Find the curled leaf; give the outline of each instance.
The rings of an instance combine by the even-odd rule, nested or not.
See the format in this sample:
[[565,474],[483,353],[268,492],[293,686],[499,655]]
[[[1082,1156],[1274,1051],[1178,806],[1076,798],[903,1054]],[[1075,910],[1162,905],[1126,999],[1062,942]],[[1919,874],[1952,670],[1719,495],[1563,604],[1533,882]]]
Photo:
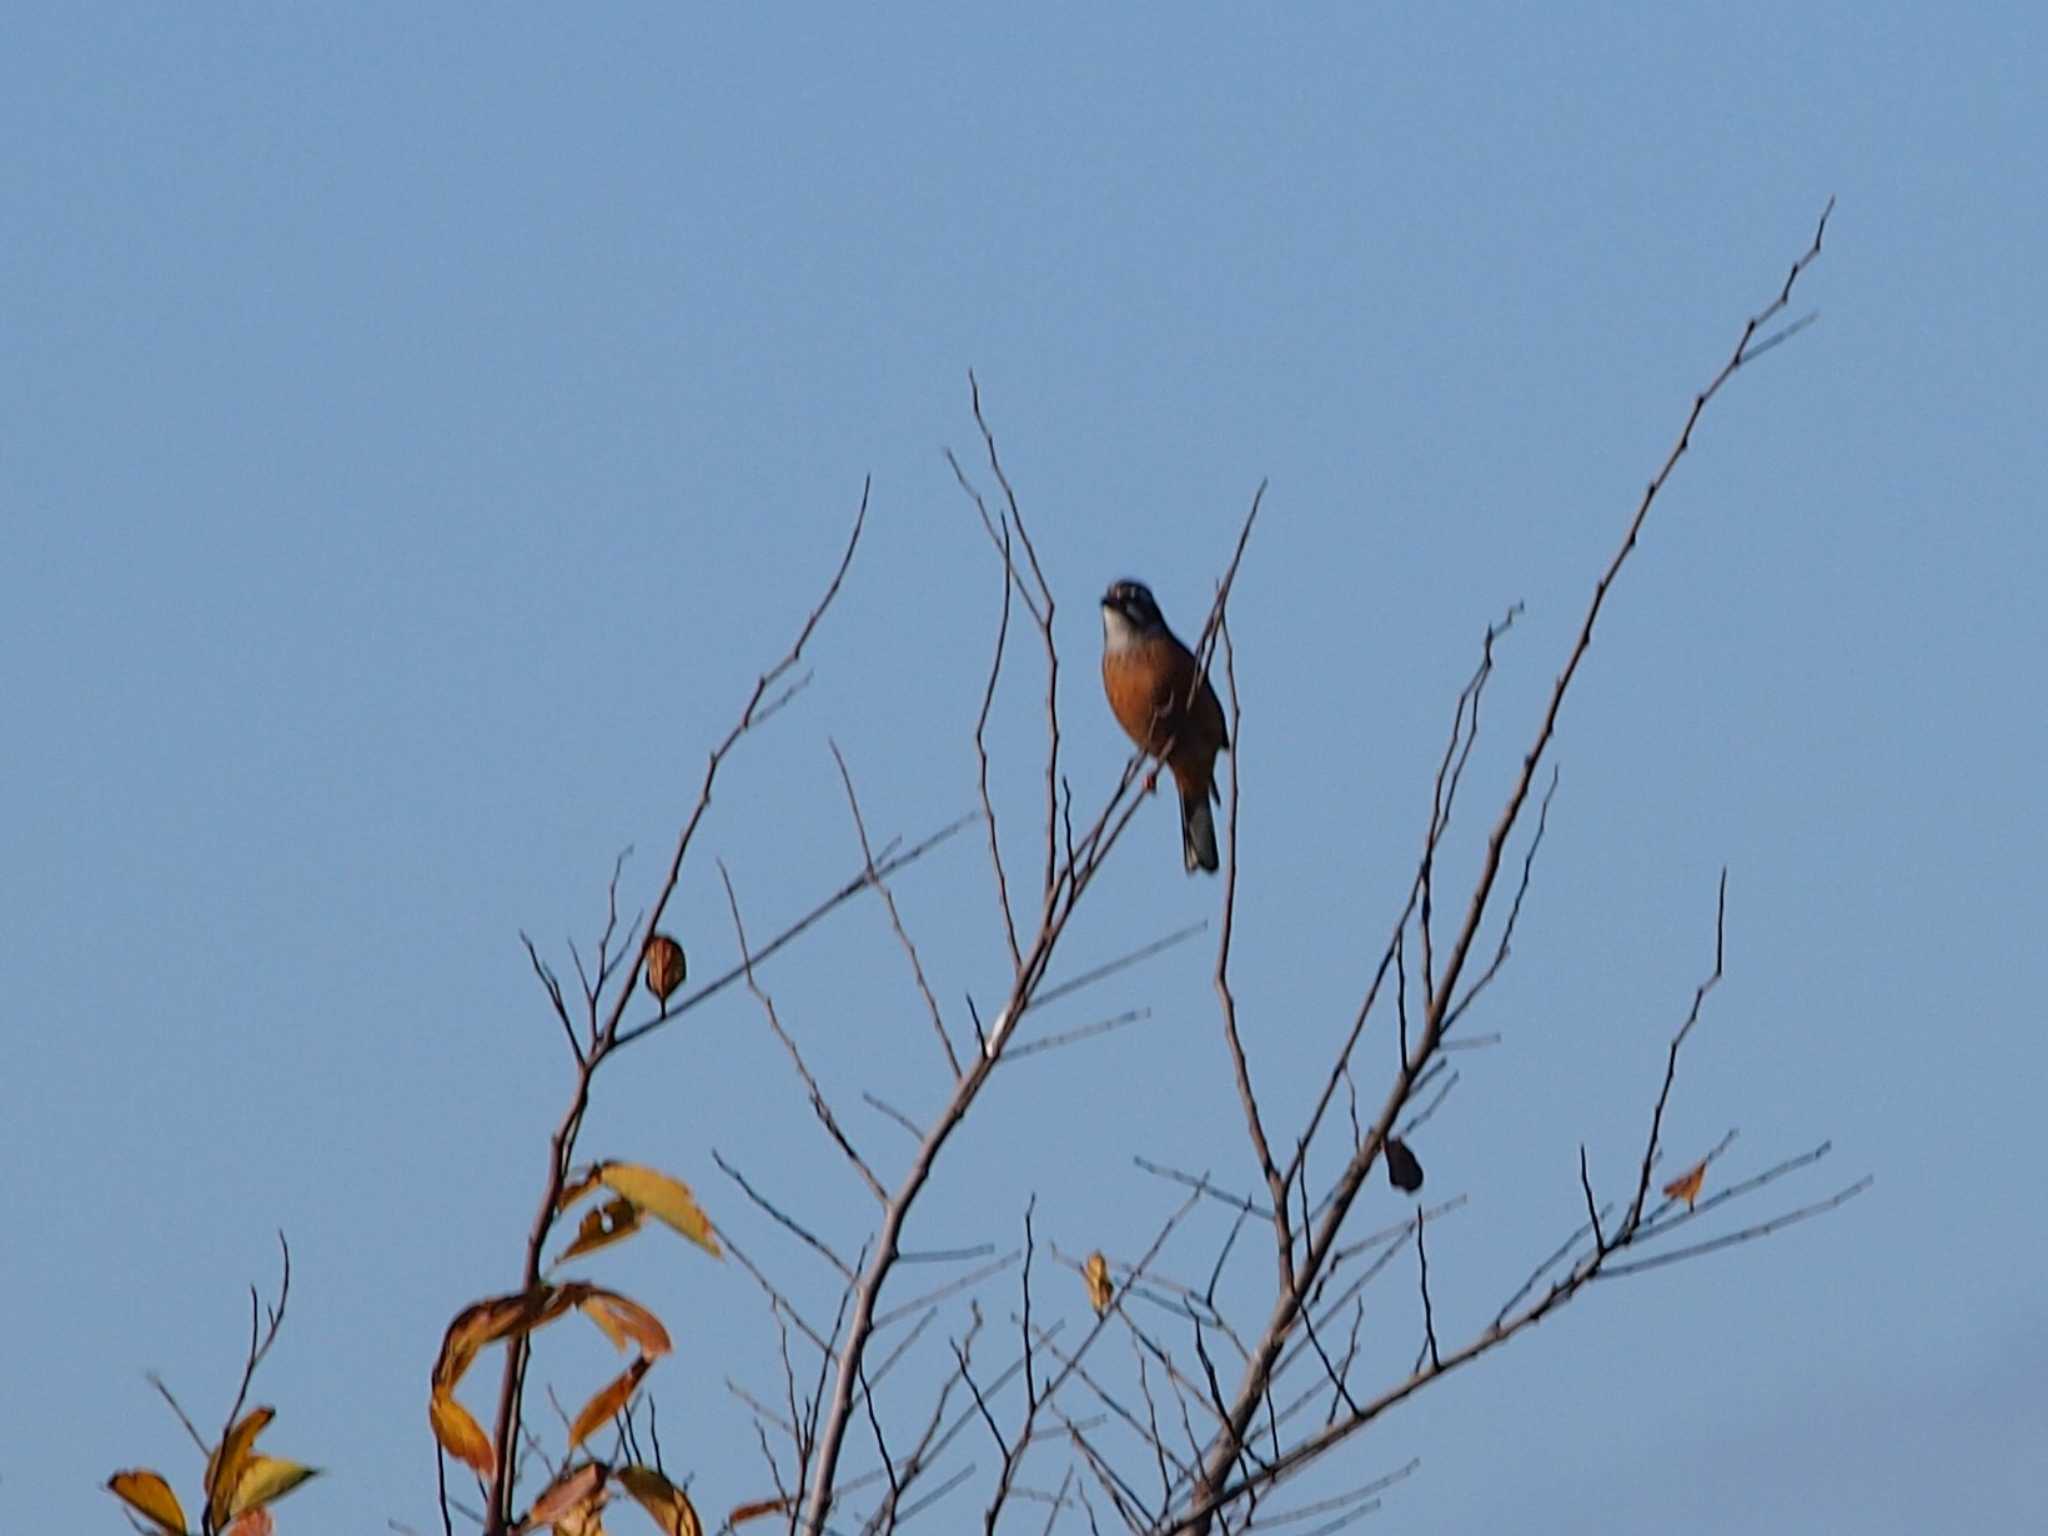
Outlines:
[[671,1340],[660,1320],[643,1306],[615,1292],[589,1286],[588,1293],[580,1302],[581,1308],[605,1333],[617,1349],[623,1351],[629,1341],[637,1345],[645,1355],[656,1357],[669,1353],[673,1348]]
[[792,1507],[792,1500],[786,1496],[744,1504],[736,1507],[728,1514],[727,1521],[728,1526],[737,1526],[748,1521],[768,1515],[782,1513]]
[[449,1326],[431,1376],[432,1385],[437,1389],[452,1389],[465,1373],[483,1347],[509,1338],[518,1337],[554,1320],[580,1300],[588,1287],[577,1282],[559,1286],[540,1284],[530,1290],[484,1299],[461,1310]]
[[448,1453],[471,1467],[479,1477],[488,1480],[495,1474],[495,1456],[490,1438],[471,1414],[452,1395],[437,1389],[430,1398],[430,1424],[438,1442]]
[[604,1464],[590,1461],[566,1469],[540,1495],[520,1525],[521,1530],[568,1521],[573,1517],[593,1515],[603,1502],[604,1486],[609,1470]]
[[615,1478],[652,1518],[664,1536],[702,1536],[701,1524],[686,1494],[655,1469],[638,1465],[630,1465],[616,1470]]
[[180,1504],[166,1480],[153,1471],[142,1468],[115,1472],[106,1485],[108,1490],[167,1536],[186,1536],[186,1520]]
[[569,1429],[569,1448],[572,1452],[593,1432],[613,1418],[633,1396],[653,1361],[649,1356],[641,1356],[627,1369],[593,1396],[576,1416]]
[[1663,1191],[1666,1197],[1676,1200],[1683,1199],[1691,1211],[1702,1190],[1707,1163],[1703,1160],[1681,1176],[1665,1185]]
[[1413,1193],[1421,1188],[1425,1175],[1419,1161],[1405,1143],[1396,1137],[1389,1136],[1384,1143],[1385,1162],[1390,1182],[1395,1188],[1405,1193]]
[[1091,1305],[1098,1316],[1105,1314],[1110,1307],[1114,1294],[1114,1288],[1105,1256],[1099,1250],[1090,1254],[1084,1265],[1083,1276]]
[[640,1210],[622,1196],[585,1212],[579,1224],[577,1236],[555,1259],[556,1264],[596,1251],[631,1236],[640,1227]]
[[723,1256],[710,1223],[687,1186],[662,1172],[637,1165],[617,1162],[600,1164],[597,1173],[604,1184],[647,1214],[651,1214],[715,1256]]

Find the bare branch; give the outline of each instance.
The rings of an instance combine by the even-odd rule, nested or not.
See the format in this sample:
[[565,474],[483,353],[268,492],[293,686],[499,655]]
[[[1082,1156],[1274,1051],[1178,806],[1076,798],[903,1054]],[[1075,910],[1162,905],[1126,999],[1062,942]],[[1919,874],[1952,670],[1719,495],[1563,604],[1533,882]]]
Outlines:
[[1173,948],[1207,930],[1209,921],[1203,920],[1182,927],[1100,965],[1091,968],[1059,984],[1043,988],[1034,994],[1031,1011],[1041,1010],[1058,1000],[1122,970]]
[[1229,734],[1233,761],[1227,810],[1228,859],[1217,957],[1213,979],[1221,1010],[1224,1036],[1251,1146],[1273,1202],[1274,1239],[1280,1289],[1291,1290],[1294,1284],[1293,1245],[1285,1182],[1270,1150],[1238,1025],[1237,1006],[1229,975],[1239,873],[1238,840],[1243,743],[1240,700],[1234,669],[1234,654],[1229,629],[1218,608],[1214,629],[1224,657],[1230,723]]
[[1602,1267],[1597,1278],[1613,1279],[1659,1267],[1769,1235],[1781,1229],[1834,1209],[1868,1189],[1874,1182],[1874,1175],[1866,1175],[1824,1200],[1800,1207],[1758,1224],[1686,1247],[1634,1261]]
[[[1608,593],[1627,561],[1660,491],[1690,443],[1691,432],[1706,404],[1741,364],[1759,327],[1783,308],[1801,272],[1817,257],[1828,216],[1823,212],[1810,250],[1795,263],[1777,299],[1745,324],[1732,354],[1707,389],[1697,396],[1678,440],[1639,501],[1621,542],[1599,580],[1515,782],[1486,841],[1482,862],[1461,922],[1438,972],[1430,932],[1428,893],[1433,856],[1470,746],[1451,752],[1440,769],[1423,863],[1411,901],[1423,901],[1424,980],[1428,998],[1418,1038],[1404,1051],[1399,1072],[1377,1119],[1333,1186],[1309,1241],[1294,1285],[1281,1290],[1264,1334],[1247,1365],[1223,1429],[1216,1437],[1188,1508],[1173,1528],[1204,1536],[1217,1510],[1329,1444],[1419,1385],[1415,1378],[1386,1396],[1249,1474],[1251,1482],[1234,1476],[1254,1414],[1268,1397],[1274,1366],[1301,1317],[1302,1299],[1335,1249],[1342,1226],[1383,1144],[1441,1043],[1469,956],[1491,904],[1505,852],[1557,727],[1562,707],[1587,651]],[[1433,1350],[1430,1378],[1469,1360],[1570,1297],[1586,1279],[1583,1265],[1527,1311],[1446,1357]],[[1346,1064],[1351,1043],[1348,1039],[1306,1133],[1297,1143],[1296,1169]],[[1361,1029],[1388,963],[1384,960],[1354,1023],[1351,1041]],[[1616,1239],[1632,1233],[1640,1217],[1641,1193]],[[1491,636],[1473,691],[1490,665]],[[1653,1156],[1662,1096],[1649,1147]]]
[[954,1078],[960,1075],[960,1065],[947,1032],[939,1005],[926,979],[916,947],[904,927],[891,888],[875,875],[875,861],[848,767],[835,741],[827,741],[840,772],[870,880],[884,905],[894,932],[909,961],[916,985],[926,1005],[936,1034]]
[[567,1011],[559,982],[552,971],[540,957],[530,937],[522,930],[519,936],[528,956],[531,968],[549,998],[553,1009],[563,1028],[572,1055],[580,1068],[584,1063],[584,1054]]
[[1150,1008],[1134,1008],[1101,1020],[1012,1047],[1005,1054],[1003,1059],[1006,1064],[1037,1054],[1053,1050],[1120,1029],[1151,1018]]
[[887,1191],[851,1143],[794,1041],[781,1023],[773,1000],[755,981],[735,892],[724,862],[719,860],[718,868],[727,896],[749,989],[762,1005],[772,1031],[784,1047],[805,1087],[815,1116],[879,1202],[887,1203]]
[[736,1167],[731,1164],[714,1148],[712,1152],[713,1161],[741,1190],[754,1205],[824,1258],[843,1278],[850,1279],[854,1276],[851,1267],[817,1236],[785,1213],[759,1193]]

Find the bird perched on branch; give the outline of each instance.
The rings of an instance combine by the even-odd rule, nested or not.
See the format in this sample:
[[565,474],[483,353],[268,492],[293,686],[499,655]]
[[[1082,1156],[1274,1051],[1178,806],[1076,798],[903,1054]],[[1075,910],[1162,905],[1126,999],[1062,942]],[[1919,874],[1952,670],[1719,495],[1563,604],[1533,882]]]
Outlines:
[[1186,870],[1216,872],[1220,862],[1210,801],[1217,797],[1213,769],[1218,753],[1230,747],[1223,712],[1217,696],[1189,650],[1170,631],[1150,591],[1140,582],[1125,580],[1112,584],[1101,601],[1104,629],[1103,677],[1108,702],[1118,721],[1140,750],[1163,761],[1172,773],[1179,792]]

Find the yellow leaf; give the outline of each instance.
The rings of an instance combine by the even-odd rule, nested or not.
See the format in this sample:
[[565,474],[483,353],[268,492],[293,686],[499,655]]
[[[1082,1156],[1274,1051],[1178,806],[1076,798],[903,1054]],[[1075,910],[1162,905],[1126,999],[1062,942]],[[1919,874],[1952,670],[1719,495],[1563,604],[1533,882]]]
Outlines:
[[633,1396],[653,1362],[650,1357],[641,1356],[625,1371],[594,1395],[578,1414],[569,1429],[569,1449],[573,1452],[587,1436],[611,1420]]
[[186,1536],[186,1520],[180,1504],[167,1482],[158,1474],[145,1468],[116,1472],[105,1486],[127,1505],[147,1519],[168,1536]]
[[217,1529],[226,1523],[233,1494],[250,1460],[256,1438],[275,1417],[274,1409],[266,1406],[253,1409],[229,1429],[221,1445],[209,1458],[206,1475],[208,1530]]
[[1114,1288],[1105,1256],[1099,1250],[1090,1254],[1084,1266],[1083,1275],[1091,1305],[1098,1316],[1105,1314],[1111,1305],[1114,1295]]
[[615,1478],[653,1519],[664,1536],[702,1536],[701,1524],[686,1494],[653,1468],[631,1464],[616,1471]]
[[577,1236],[553,1261],[557,1264],[596,1251],[631,1236],[640,1227],[639,1209],[622,1196],[586,1212],[580,1221]]
[[224,1536],[274,1536],[274,1520],[267,1508],[257,1507],[249,1510],[237,1518],[227,1531]]
[[657,1317],[641,1305],[617,1293],[594,1287],[585,1287],[589,1294],[580,1303],[582,1309],[605,1333],[617,1349],[624,1351],[629,1340],[638,1345],[644,1354],[657,1357],[671,1352],[673,1346],[669,1336]]
[[301,1465],[290,1461],[258,1454],[250,1457],[234,1492],[228,1512],[232,1516],[256,1510],[288,1494],[310,1478],[319,1475],[320,1469]]
[[1707,1165],[1704,1160],[1683,1175],[1664,1186],[1664,1194],[1671,1199],[1683,1199],[1691,1211],[1701,1192]]
[[544,1490],[521,1523],[522,1530],[543,1525],[555,1525],[558,1529],[573,1516],[594,1514],[603,1502],[604,1483],[609,1470],[604,1464],[592,1461],[567,1469]]
[[495,1471],[495,1457],[490,1438],[469,1412],[449,1394],[437,1389],[430,1398],[430,1423],[437,1440],[447,1452],[468,1465],[482,1478],[489,1480]]
[[723,1256],[710,1223],[686,1185],[658,1171],[633,1164],[607,1163],[598,1165],[601,1182],[645,1212],[653,1215],[715,1256]]

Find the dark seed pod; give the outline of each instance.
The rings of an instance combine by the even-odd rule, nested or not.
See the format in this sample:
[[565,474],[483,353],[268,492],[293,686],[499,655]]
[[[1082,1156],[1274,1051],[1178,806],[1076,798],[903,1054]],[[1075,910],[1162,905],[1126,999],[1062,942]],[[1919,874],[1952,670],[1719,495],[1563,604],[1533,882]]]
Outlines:
[[1391,1135],[1384,1144],[1384,1158],[1390,1183],[1397,1189],[1405,1193],[1413,1193],[1421,1188],[1424,1180],[1424,1172],[1419,1161],[1405,1143]]

